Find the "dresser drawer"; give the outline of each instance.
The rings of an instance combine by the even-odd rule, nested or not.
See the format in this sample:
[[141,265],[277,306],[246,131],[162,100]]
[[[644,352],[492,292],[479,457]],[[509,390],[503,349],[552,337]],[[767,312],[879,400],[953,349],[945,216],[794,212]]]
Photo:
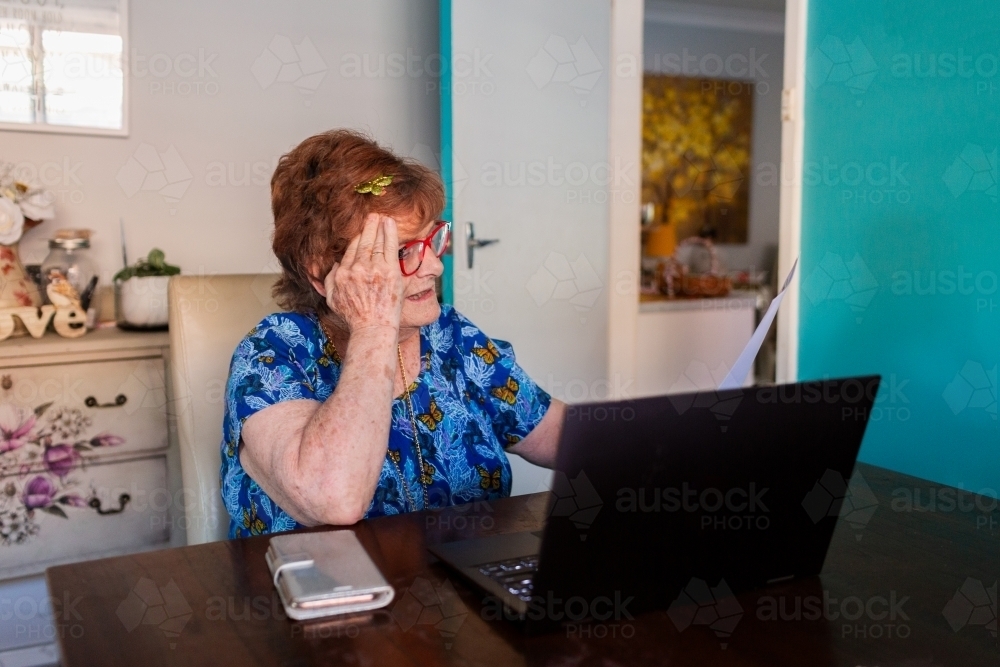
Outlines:
[[0,369],[0,474],[15,472],[23,475],[25,465],[35,472],[45,467],[39,455],[45,448],[57,445],[72,446],[77,453],[96,459],[156,451],[168,447],[164,361],[160,356],[151,358],[43,365]]
[[141,459],[79,466],[62,476],[46,473],[0,478],[0,578],[39,572],[54,564],[125,553],[168,544],[170,537],[171,517],[179,512],[168,488],[166,456],[155,456]]

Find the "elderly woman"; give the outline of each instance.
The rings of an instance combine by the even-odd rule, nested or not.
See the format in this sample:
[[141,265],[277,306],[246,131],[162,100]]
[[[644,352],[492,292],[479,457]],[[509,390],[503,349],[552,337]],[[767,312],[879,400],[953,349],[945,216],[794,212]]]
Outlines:
[[233,356],[227,388],[222,453],[222,497],[231,516],[231,537],[324,524],[351,524],[365,518],[508,496],[512,486],[507,451],[537,464],[553,467],[564,407],[535,384],[517,364],[510,344],[490,338],[454,309],[437,301],[434,282],[444,271],[440,259],[448,244],[451,223],[438,220],[444,206],[444,189],[437,175],[416,163],[398,158],[360,134],[339,130],[310,137],[281,159],[272,179],[273,249],[283,269],[273,293],[286,311],[265,317],[239,344]]

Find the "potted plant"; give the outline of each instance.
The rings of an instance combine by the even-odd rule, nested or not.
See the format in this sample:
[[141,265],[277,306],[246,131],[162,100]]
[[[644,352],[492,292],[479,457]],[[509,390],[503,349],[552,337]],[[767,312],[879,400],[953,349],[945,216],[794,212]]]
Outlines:
[[168,326],[168,312],[167,289],[169,277],[180,273],[180,268],[166,263],[164,253],[160,249],[154,248],[134,265],[125,267],[114,276],[115,292],[116,319],[118,327],[125,329],[140,330],[162,330]]

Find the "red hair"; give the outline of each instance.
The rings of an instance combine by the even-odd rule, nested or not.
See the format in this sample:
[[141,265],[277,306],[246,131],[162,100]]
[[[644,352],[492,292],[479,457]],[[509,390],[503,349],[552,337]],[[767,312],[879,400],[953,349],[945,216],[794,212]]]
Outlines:
[[[312,310],[323,313],[327,308],[326,300],[312,286],[310,278],[323,280],[336,260],[340,259],[351,239],[360,233],[366,216],[373,212],[399,217],[413,216],[426,223],[440,216],[445,204],[444,186],[436,173],[412,160],[400,158],[360,133],[339,129],[309,137],[280,159],[271,181],[271,195],[274,224],[272,248],[282,267],[282,274],[272,292],[281,307],[300,312]],[[381,195],[355,192],[355,187],[380,176],[392,176],[392,182]],[[310,266],[320,265],[321,275],[310,276]]]

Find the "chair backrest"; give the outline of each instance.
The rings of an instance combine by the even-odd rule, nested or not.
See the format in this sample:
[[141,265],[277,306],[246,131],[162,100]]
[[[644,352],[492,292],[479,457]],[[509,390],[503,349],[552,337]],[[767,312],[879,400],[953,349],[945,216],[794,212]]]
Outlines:
[[180,453],[187,542],[193,544],[226,539],[230,520],[220,496],[220,476],[222,429],[226,385],[231,358],[237,344],[264,316],[281,310],[271,297],[271,289],[278,276],[274,274],[175,276],[169,281],[169,336],[170,340],[171,416],[175,421]]

